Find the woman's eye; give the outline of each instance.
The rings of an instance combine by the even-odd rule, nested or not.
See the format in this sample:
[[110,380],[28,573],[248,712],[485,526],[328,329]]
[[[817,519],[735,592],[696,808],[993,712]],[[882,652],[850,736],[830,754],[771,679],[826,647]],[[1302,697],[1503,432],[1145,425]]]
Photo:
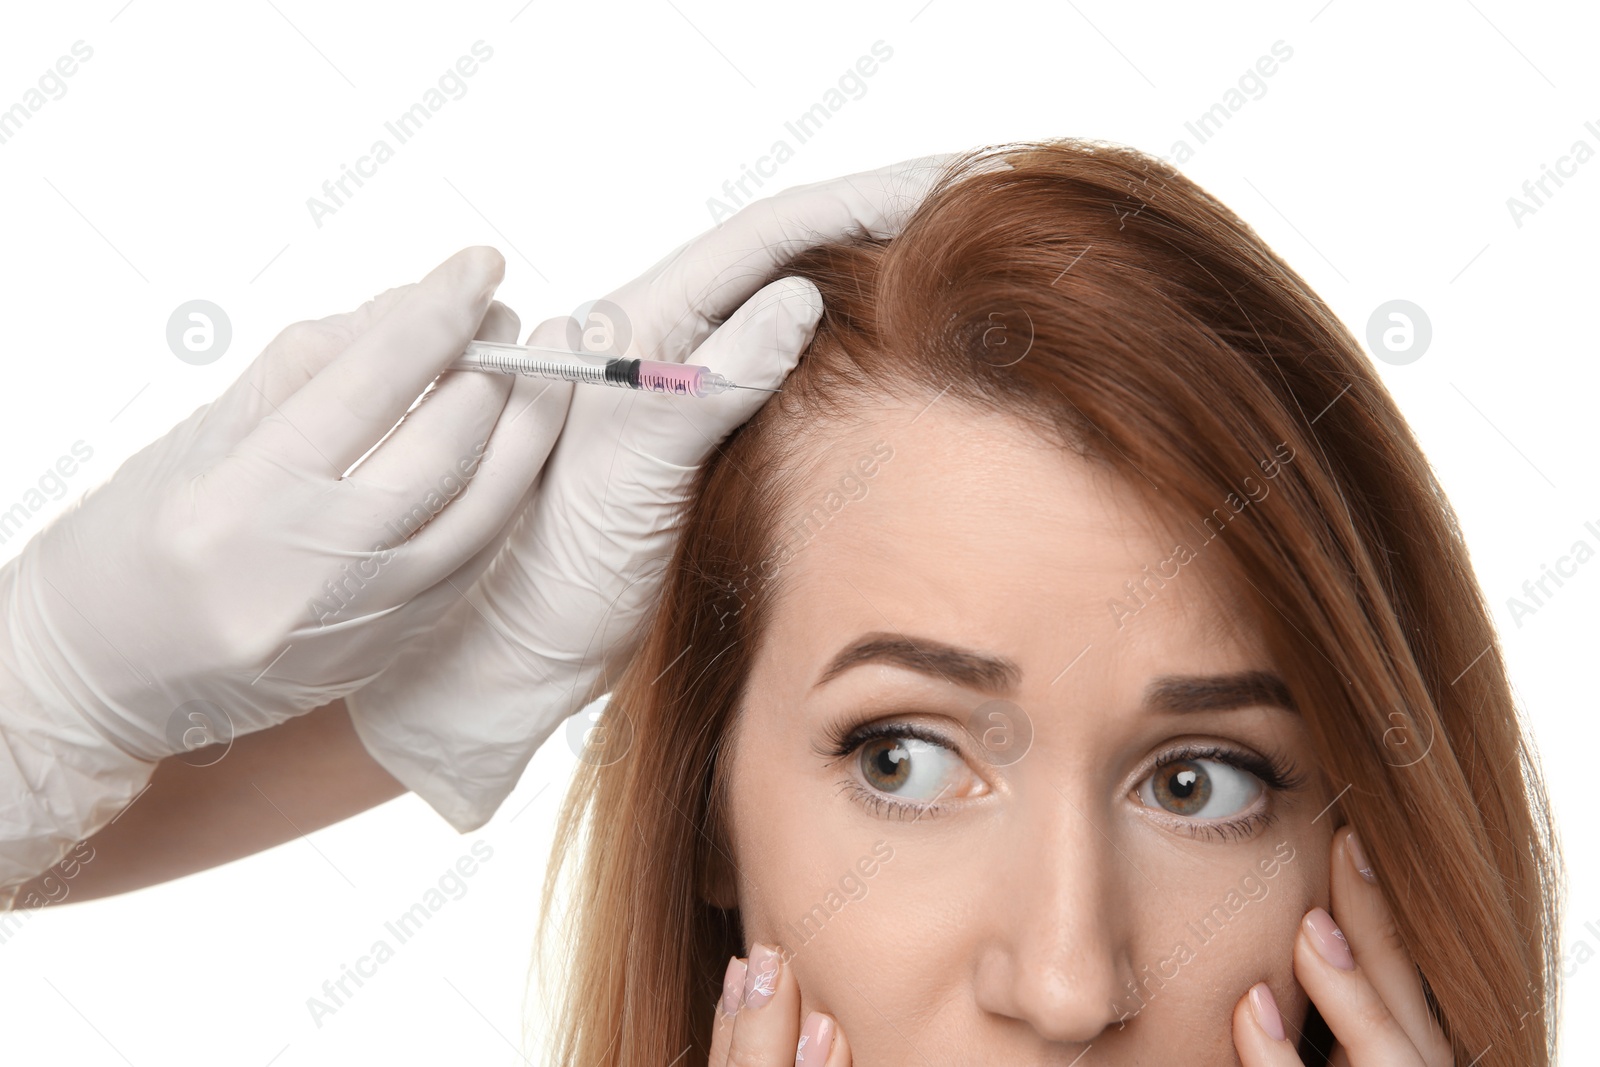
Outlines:
[[913,737],[891,737],[868,738],[861,746],[858,762],[865,781],[876,790],[919,803],[930,804],[951,792],[968,772],[963,759],[951,749]]
[[1202,819],[1227,819],[1247,808],[1263,791],[1264,785],[1254,774],[1224,762],[1207,759],[1180,759],[1161,765],[1139,787],[1140,799],[1146,804],[1184,817]]

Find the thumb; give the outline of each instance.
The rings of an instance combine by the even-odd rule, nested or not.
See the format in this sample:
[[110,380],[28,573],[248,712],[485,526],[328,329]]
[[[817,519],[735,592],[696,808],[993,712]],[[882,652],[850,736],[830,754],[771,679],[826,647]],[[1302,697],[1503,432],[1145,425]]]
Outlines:
[[809,280],[792,276],[774,281],[755,293],[684,360],[720,373],[738,385],[761,387],[757,389],[730,389],[720,395],[701,398],[653,398],[671,402],[675,410],[638,424],[648,439],[637,442],[641,450],[666,463],[695,467],[732,431],[745,422],[776,394],[759,390],[780,389],[813,336],[823,310],[820,292]]

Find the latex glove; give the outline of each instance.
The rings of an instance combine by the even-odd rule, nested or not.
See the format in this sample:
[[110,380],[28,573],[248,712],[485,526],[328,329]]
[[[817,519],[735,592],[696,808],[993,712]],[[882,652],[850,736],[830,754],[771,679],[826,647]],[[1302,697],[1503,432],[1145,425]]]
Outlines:
[[[510,793],[537,747],[635,651],[637,625],[657,598],[692,475],[714,448],[773,394],[737,389],[709,398],[678,397],[581,384],[529,512],[520,517],[505,548],[473,588],[411,655],[346,701],[355,729],[374,759],[464,833],[483,825]],[[625,355],[703,364],[743,384],[777,388],[809,341],[822,308],[815,287],[800,279],[781,279],[752,297],[758,281],[803,249],[857,231],[891,237],[919,203],[949,156],[933,156],[783,192],[752,204],[721,226],[683,245],[646,273],[604,298],[622,311],[631,339]],[[566,346],[570,319],[552,319],[535,329],[529,343]]]
[[[470,372],[449,372],[390,436],[385,435],[470,338],[515,342],[518,319],[490,297],[504,275],[504,259],[492,248],[474,247],[455,254],[418,283],[387,291],[353,312],[293,325],[281,332],[228,390],[138,453],[28,543],[0,572],[0,886],[43,871],[130,801],[162,757],[263,728],[341,697],[373,678],[460,598],[502,543],[559,431],[573,386]],[[342,478],[381,439],[383,445]]]

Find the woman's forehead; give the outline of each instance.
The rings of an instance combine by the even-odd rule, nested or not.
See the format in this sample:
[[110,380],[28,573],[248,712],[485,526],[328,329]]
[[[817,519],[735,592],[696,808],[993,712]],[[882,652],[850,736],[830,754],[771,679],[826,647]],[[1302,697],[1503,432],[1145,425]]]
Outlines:
[[1128,481],[1045,440],[1021,421],[936,403],[921,409],[887,405],[819,443],[792,491],[777,530],[774,564],[785,594],[775,603],[772,624],[833,632],[848,624],[911,625],[919,620],[982,625],[987,631],[1059,635],[1063,642],[1128,639],[1197,646],[1252,643],[1245,601],[1231,585],[1222,564],[1226,546],[1208,543],[1154,512]]

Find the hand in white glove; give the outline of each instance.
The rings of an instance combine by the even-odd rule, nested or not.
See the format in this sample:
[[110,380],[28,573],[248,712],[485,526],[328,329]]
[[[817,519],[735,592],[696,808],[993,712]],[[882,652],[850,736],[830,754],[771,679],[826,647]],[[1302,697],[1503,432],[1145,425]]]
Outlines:
[[[533,508],[514,525],[509,541],[474,587],[408,657],[346,700],[354,728],[375,759],[464,833],[483,825],[509,794],[538,745],[635,651],[637,625],[656,599],[692,476],[710,452],[772,394],[735,389],[710,398],[678,397],[585,384],[577,388],[564,428],[538,485]],[[723,225],[684,245],[639,278],[595,304],[596,315],[622,313],[609,327],[631,333],[625,355],[706,365],[740,384],[778,388],[808,342],[822,309],[814,286],[800,279],[781,279],[752,296],[756,283],[799,251],[855,231],[892,237],[917,206],[950,156],[934,156],[783,192],[748,207]],[[553,319],[536,328],[529,343],[566,347],[571,319]]]
[[449,372],[396,429],[395,423],[470,339],[515,341],[517,316],[490,298],[504,274],[504,259],[492,248],[474,247],[453,255],[419,283],[389,290],[353,312],[285,328],[226,392],[124,463],[111,478],[38,534],[0,576],[0,886],[43,870],[127,803],[162,757],[268,726],[341,697],[372,679],[458,600],[499,549],[555,440],[572,394],[571,384]]

